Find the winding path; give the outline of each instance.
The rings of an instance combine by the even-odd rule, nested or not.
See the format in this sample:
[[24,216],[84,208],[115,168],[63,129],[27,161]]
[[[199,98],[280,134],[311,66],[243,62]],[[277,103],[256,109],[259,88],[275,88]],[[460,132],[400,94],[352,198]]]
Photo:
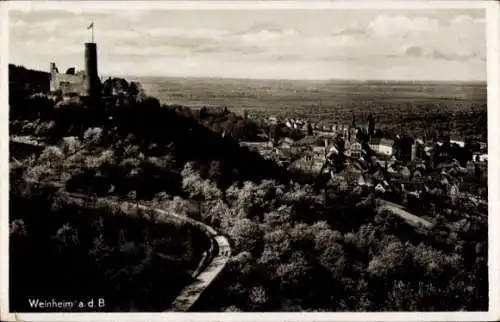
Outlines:
[[[208,287],[224,268],[231,254],[231,249],[228,240],[223,236],[218,234],[216,230],[205,224],[188,217],[176,214],[160,209],[139,205],[139,209],[146,211],[151,211],[155,214],[151,219],[166,216],[174,221],[194,226],[202,230],[210,239],[211,243],[207,255],[202,258],[198,267],[192,275],[194,281],[183,289],[183,290],[170,305],[169,309],[164,312],[183,312],[189,310],[193,304],[197,301],[205,289]],[[137,213],[136,204],[125,201],[120,202],[103,198],[94,198],[84,195],[72,193],[63,193],[68,197],[76,199],[84,199],[91,200],[105,204],[112,204],[119,207],[125,214],[136,215]],[[200,268],[204,269],[199,272]]]
[[10,141],[12,142],[29,145],[38,146],[44,146],[45,144],[40,140],[32,136],[26,135],[22,136],[18,135],[10,135]]
[[377,202],[381,205],[377,208],[377,212],[389,211],[404,220],[413,227],[417,227],[422,226],[429,229],[433,228],[434,224],[420,217],[410,213],[404,209],[404,206],[390,202],[386,200],[382,199],[377,199]]
[[[181,312],[189,310],[192,306],[199,298],[203,292],[213,281],[218,276],[225,266],[231,254],[231,249],[228,240],[223,236],[218,234],[215,229],[201,222],[188,217],[168,212],[160,209],[139,205],[139,208],[146,211],[152,211],[156,214],[160,214],[176,221],[194,226],[203,231],[210,238],[210,245],[207,252],[202,258],[197,268],[192,275],[194,281],[186,287],[182,291],[171,304],[169,310],[164,312],[175,311]],[[112,204],[119,207],[123,211],[128,214],[136,214],[136,204],[124,201],[120,202],[103,198],[94,198],[86,195],[64,192],[65,195],[71,198],[89,200],[106,204]],[[44,142],[39,142],[31,137],[27,136],[22,137],[18,136],[11,136],[10,141],[16,143],[26,145],[41,147],[45,146]]]
[[199,267],[206,266],[204,270],[199,273],[195,271],[193,277],[196,279],[180,293],[172,303],[166,312],[172,311],[183,312],[188,310],[198,299],[204,290],[208,287],[224,268],[231,254],[231,249],[228,241],[225,236],[220,235],[211,227],[201,222],[195,220],[191,218],[170,213],[163,210],[139,205],[139,208],[146,210],[151,210],[159,214],[175,217],[199,228],[206,232],[211,238],[211,245],[209,251],[209,256],[203,257]]
[[202,293],[213,281],[219,274],[225,266],[231,253],[228,241],[224,236],[214,236],[214,239],[217,245],[217,250],[216,254],[206,268],[196,277],[195,281],[186,287],[177,297],[172,303],[168,311],[186,311],[195,303]]

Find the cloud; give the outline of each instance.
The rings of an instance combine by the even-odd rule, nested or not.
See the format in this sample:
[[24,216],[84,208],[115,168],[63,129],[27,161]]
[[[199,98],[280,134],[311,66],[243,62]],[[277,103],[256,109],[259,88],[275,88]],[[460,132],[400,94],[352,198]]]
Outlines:
[[415,46],[411,46],[405,49],[404,53],[405,56],[414,57],[419,57],[423,56],[424,52],[422,48],[423,47]]
[[424,17],[411,17],[400,15],[395,16],[387,15],[378,15],[368,26],[368,33],[377,37],[389,37],[401,35],[420,33],[433,33],[438,32],[440,25],[438,20],[436,19]]
[[469,59],[476,59],[485,60],[486,45],[485,26],[483,19],[474,18],[468,15],[458,15],[443,23],[435,19],[416,17],[411,18],[400,16],[379,16],[369,24],[369,29],[373,38],[377,40],[380,44],[399,44],[400,48],[393,56],[399,54],[410,57],[428,57],[441,60],[462,61]]
[[427,51],[423,48],[419,46],[408,46],[404,51],[404,56],[409,57],[422,57],[429,58],[435,60],[463,61],[466,61],[472,59],[477,59],[481,60],[482,58],[478,52],[473,52],[462,54],[458,53],[445,53],[441,51],[436,49],[429,51]]
[[350,24],[347,26],[343,26],[333,31],[332,35],[365,35],[366,33],[366,29],[360,25],[355,23],[354,24]]
[[[91,12],[75,10],[75,12],[15,12],[10,15],[11,46],[11,56],[45,65],[43,59],[81,62],[82,43],[90,40],[90,33],[86,28],[89,21],[94,21],[96,26],[95,35],[103,61],[100,67],[111,70],[121,70],[116,65],[143,66],[145,61],[169,61],[160,65],[167,72],[175,65],[176,70],[184,67],[187,73],[195,72],[201,66],[212,66],[209,70],[217,74],[216,64],[238,69],[234,73],[254,73],[278,72],[274,64],[296,70],[300,64],[300,73],[333,73],[344,64],[349,64],[351,70],[356,66],[360,66],[359,73],[363,70],[374,70],[371,65],[386,69],[398,59],[418,65],[424,60],[455,63],[465,65],[472,61],[485,61],[485,19],[478,14],[449,14],[444,18],[434,14],[386,11],[381,13],[363,13],[358,16],[350,12],[332,11],[331,15],[295,12],[290,17],[248,12],[252,19],[237,14],[232,22],[222,23],[221,18],[231,19],[234,13],[205,11],[203,15],[187,12],[157,12],[141,10],[123,10]],[[40,57],[29,56],[36,52]],[[307,65],[316,67],[309,71]],[[329,65],[337,68],[324,68]]]
[[445,54],[439,51],[435,50],[432,54],[431,57],[435,58],[436,59],[440,59],[452,61],[461,61],[476,60],[485,61],[485,57],[484,57],[478,52],[465,53],[465,54],[458,53],[453,53]]
[[465,15],[464,14],[456,16],[449,21],[450,24],[455,25],[469,26],[469,25],[478,22],[476,23],[481,23],[482,19],[480,18],[473,18],[469,15]]

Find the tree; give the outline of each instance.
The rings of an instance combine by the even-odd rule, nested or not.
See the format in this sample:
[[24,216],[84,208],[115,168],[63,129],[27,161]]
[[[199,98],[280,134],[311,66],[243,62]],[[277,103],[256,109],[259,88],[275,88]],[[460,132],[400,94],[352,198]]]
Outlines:
[[259,285],[259,286],[252,287],[250,290],[249,299],[252,304],[253,308],[253,309],[257,309],[263,306],[267,303],[268,299],[267,293],[265,288],[264,287]]
[[306,281],[310,268],[311,268],[306,258],[304,253],[300,251],[296,251],[291,254],[288,263],[283,263],[277,267],[276,273],[281,282],[281,287],[284,292],[289,292],[293,293],[300,292],[301,284]]
[[128,192],[127,197],[128,199],[133,201],[136,205],[136,213],[138,216],[139,212],[139,201],[137,193],[135,190]]
[[192,164],[188,163],[183,170],[182,173],[183,178],[182,183],[183,190],[188,193],[189,197],[197,201],[198,203],[198,211],[200,216],[203,216],[202,203],[204,201],[209,201],[218,199],[222,196],[222,192],[210,181],[206,179],[204,180],[200,177],[199,173],[192,168]]
[[170,205],[168,210],[176,214],[181,215],[186,215],[187,217],[190,208],[189,205],[189,201],[185,200],[178,196],[174,196],[174,197]]
[[102,152],[101,151],[101,155],[95,156],[90,156],[90,155],[85,157],[84,162],[86,168],[95,170],[101,167],[105,164],[112,164],[114,160],[113,152],[110,150],[106,150]]
[[114,78],[112,79],[113,83],[113,89],[114,89],[119,92],[125,92],[128,90],[129,86],[128,82],[125,79],[121,78]]
[[405,248],[401,242],[397,241],[393,241],[388,244],[379,254],[373,257],[368,266],[367,270],[370,275],[382,279],[390,278],[390,274],[393,274],[402,264],[406,256]]
[[161,209],[163,209],[167,207],[168,206],[168,202],[171,198],[171,197],[167,192],[163,191],[156,193],[153,200],[154,200],[154,207]]
[[266,226],[266,231],[272,231],[279,228],[290,227],[292,223],[292,216],[291,218],[292,210],[292,206],[282,206],[275,210],[269,212],[264,215],[263,221]]
[[39,125],[34,132],[35,132],[36,135],[41,136],[49,136],[53,133],[51,133],[56,127],[56,123],[52,120],[53,121],[44,122]]
[[243,187],[239,188],[235,185],[233,185],[226,190],[226,197],[233,207],[244,212],[249,216],[252,216],[252,211],[256,202],[255,195],[254,191],[258,189],[254,182],[248,181],[244,181]]
[[74,228],[71,224],[67,223],[62,226],[62,227],[58,229],[54,237],[54,239],[58,241],[60,243],[58,246],[59,251],[61,252],[65,251],[67,246],[73,246],[77,245],[80,241],[79,236],[78,229]]
[[426,277],[436,279],[440,277],[443,271],[445,264],[444,259],[446,258],[445,254],[441,251],[436,250],[422,243],[421,243],[412,249],[413,260],[416,267],[422,268]]
[[44,165],[35,165],[35,166],[27,168],[28,169],[24,172],[23,177],[25,181],[30,183],[34,183],[38,182],[47,177],[53,174],[54,174],[54,170],[50,167],[48,167]]
[[335,278],[340,279],[344,270],[346,265],[346,261],[343,249],[341,245],[337,243],[334,243],[329,246],[323,249],[319,256],[319,263],[335,276]]
[[111,96],[112,94],[113,84],[113,80],[109,77],[103,82],[102,91],[103,96]]
[[323,252],[331,246],[329,245],[333,245],[341,241],[343,241],[343,236],[338,231],[334,231],[328,228],[323,229],[316,231],[315,231],[314,227],[310,227],[313,229],[314,233],[315,245],[315,249],[319,252]]
[[234,226],[230,228],[228,232],[229,236],[234,243],[234,247],[236,252],[241,251],[248,251],[255,255],[261,246],[262,240],[262,232],[258,224],[245,217],[237,222]]
[[26,237],[27,235],[27,230],[26,225],[23,219],[14,219],[10,224],[10,236],[22,237]]
[[232,270],[236,271],[245,277],[250,275],[251,271],[255,268],[255,259],[253,255],[248,251],[245,251],[241,252],[235,256],[231,257],[229,261],[229,266],[230,266]]
[[312,250],[314,247],[314,236],[309,228],[309,225],[302,223],[296,223],[293,227],[289,229],[289,237],[292,244],[293,249],[300,250],[306,252]]
[[85,131],[84,136],[84,140],[85,144],[89,145],[94,144],[99,144],[102,139],[103,133],[103,132],[102,128],[96,127],[92,128],[90,128]]
[[128,89],[128,94],[134,97],[138,95],[139,93],[139,87],[138,83],[134,82],[131,82]]
[[39,161],[43,163],[47,161],[50,168],[55,167],[59,167],[64,159],[64,155],[60,148],[59,148],[55,146],[49,146],[44,149],[39,158]]
[[279,260],[282,256],[288,253],[292,250],[291,247],[290,237],[287,231],[283,228],[280,227],[266,232],[263,237],[265,245],[264,246],[264,251],[271,252],[267,255],[273,254],[277,254]]
[[204,211],[202,215],[202,219],[206,222],[213,226],[218,227],[223,219],[227,217],[229,212],[229,208],[227,204],[223,201],[219,199],[215,199],[217,200],[208,201],[204,207]]
[[66,156],[75,154],[76,152],[80,150],[82,145],[80,141],[77,137],[73,136],[69,136],[71,137],[64,137],[62,141],[61,148],[64,153]]
[[264,249],[259,259],[258,258],[258,263],[264,265],[264,266],[269,273],[271,278],[277,277],[273,275],[278,266],[281,262],[281,254],[277,251],[275,251],[271,249],[265,248],[267,249]]
[[237,307],[233,305],[228,307],[223,311],[228,312],[242,312],[240,311],[242,310]]
[[98,267],[104,265],[103,261],[107,258],[114,252],[114,248],[112,246],[105,242],[104,233],[102,232],[98,232],[97,236],[93,238],[93,247],[89,249],[89,255],[92,263],[96,263]]
[[221,170],[220,161],[216,160],[212,160],[209,165],[208,176],[210,179],[211,180],[215,182],[218,182],[221,177],[222,174]]

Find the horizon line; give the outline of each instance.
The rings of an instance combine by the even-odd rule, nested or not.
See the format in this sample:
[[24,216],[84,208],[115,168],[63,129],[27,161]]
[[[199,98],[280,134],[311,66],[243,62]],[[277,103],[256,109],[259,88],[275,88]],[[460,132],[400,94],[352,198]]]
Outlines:
[[[440,79],[436,80],[430,79],[390,79],[368,78],[364,79],[348,78],[301,78],[257,77],[233,76],[230,77],[226,76],[196,76],[192,75],[188,76],[174,75],[157,75],[123,74],[101,73],[101,78],[115,77],[118,78],[154,78],[177,79],[202,79],[225,80],[236,80],[259,81],[284,81],[307,82],[359,82],[357,83],[366,82],[388,82],[427,83],[476,83],[487,84],[487,79],[481,80],[473,79],[469,80],[459,79]],[[37,68],[28,67],[22,64],[17,64],[13,62],[9,62],[9,65],[12,65],[35,71],[50,73],[49,71],[37,69]]]
[[319,78],[315,79],[311,78],[274,78],[270,77],[266,78],[262,77],[254,77],[234,76],[230,77],[224,76],[186,76],[164,75],[129,75],[109,74],[103,73],[101,77],[142,78],[154,78],[177,79],[203,79],[226,80],[271,81],[287,81],[310,82],[410,82],[447,83],[482,83],[487,84],[487,80],[459,80],[455,79],[443,80],[421,79],[387,79],[369,78],[365,79],[347,78]]

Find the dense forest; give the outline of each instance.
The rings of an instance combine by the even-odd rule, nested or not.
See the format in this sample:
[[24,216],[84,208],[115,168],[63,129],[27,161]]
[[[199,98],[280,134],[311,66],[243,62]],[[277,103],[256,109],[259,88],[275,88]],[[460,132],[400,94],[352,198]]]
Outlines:
[[11,93],[16,93],[16,95],[28,95],[33,94],[39,92],[47,92],[50,88],[49,83],[50,77],[49,73],[25,68],[26,67],[9,64],[9,89]]
[[[37,135],[46,138],[49,146],[37,156],[24,159],[16,176],[23,182],[57,181],[62,183],[67,191],[107,197],[119,197],[151,204],[199,219],[219,230],[230,239],[233,255],[228,265],[206,292],[195,309],[205,311],[379,311],[395,310],[414,311],[488,310],[487,219],[480,216],[468,216],[466,206],[457,201],[450,206],[437,205],[430,219],[436,221],[433,229],[410,227],[389,213],[378,213],[374,195],[358,189],[348,190],[335,186],[319,191],[306,179],[299,179],[285,169],[238,145],[237,122],[251,134],[256,125],[236,115],[206,116],[207,111],[196,111],[178,106],[162,106],[155,98],[125,95],[113,97],[98,104],[72,103],[62,107],[43,97],[21,98],[11,105],[11,132]],[[28,236],[39,245],[68,221],[73,230],[89,231],[93,216],[104,210],[77,210],[81,213],[88,211],[84,218],[67,214],[77,212],[68,206],[61,209],[53,206],[52,197],[38,198],[38,192],[29,190],[19,197],[17,203],[42,209],[55,218],[47,230],[36,229]],[[41,261],[33,251],[22,250],[29,237],[18,237],[12,232],[11,254],[33,254],[33,261]],[[125,219],[109,224],[108,234],[112,235],[128,226]],[[55,255],[58,248],[46,245],[44,251],[67,265],[69,255]],[[63,254],[74,248],[89,252],[88,248],[76,246],[66,239]],[[187,242],[193,232],[177,231],[175,236]],[[11,215],[11,231],[22,214]],[[30,213],[29,221],[38,224],[41,217]],[[147,268],[166,270],[149,260]],[[98,236],[93,229],[87,242]],[[125,271],[135,264],[121,264]],[[138,240],[146,238],[137,232]],[[130,292],[117,292],[126,296]],[[220,131],[213,127],[226,128]]]
[[[242,197],[227,205],[227,214],[239,214],[240,221],[224,229],[234,242],[239,254],[233,257],[226,271],[207,293],[207,297],[198,303],[198,309],[210,311],[215,306],[231,311],[300,311],[304,310],[335,311],[416,311],[487,310],[487,257],[486,222],[457,220],[456,222],[444,220],[443,224],[452,223],[455,230],[436,229],[416,231],[391,214],[376,214],[369,197],[352,194],[330,201],[331,207],[310,210],[319,205],[303,190],[281,193],[283,187],[261,184],[243,188],[247,197],[251,191],[261,196],[266,192],[269,199],[249,198],[243,202]],[[309,209],[304,219],[304,208]],[[272,198],[273,193],[281,196]]]

